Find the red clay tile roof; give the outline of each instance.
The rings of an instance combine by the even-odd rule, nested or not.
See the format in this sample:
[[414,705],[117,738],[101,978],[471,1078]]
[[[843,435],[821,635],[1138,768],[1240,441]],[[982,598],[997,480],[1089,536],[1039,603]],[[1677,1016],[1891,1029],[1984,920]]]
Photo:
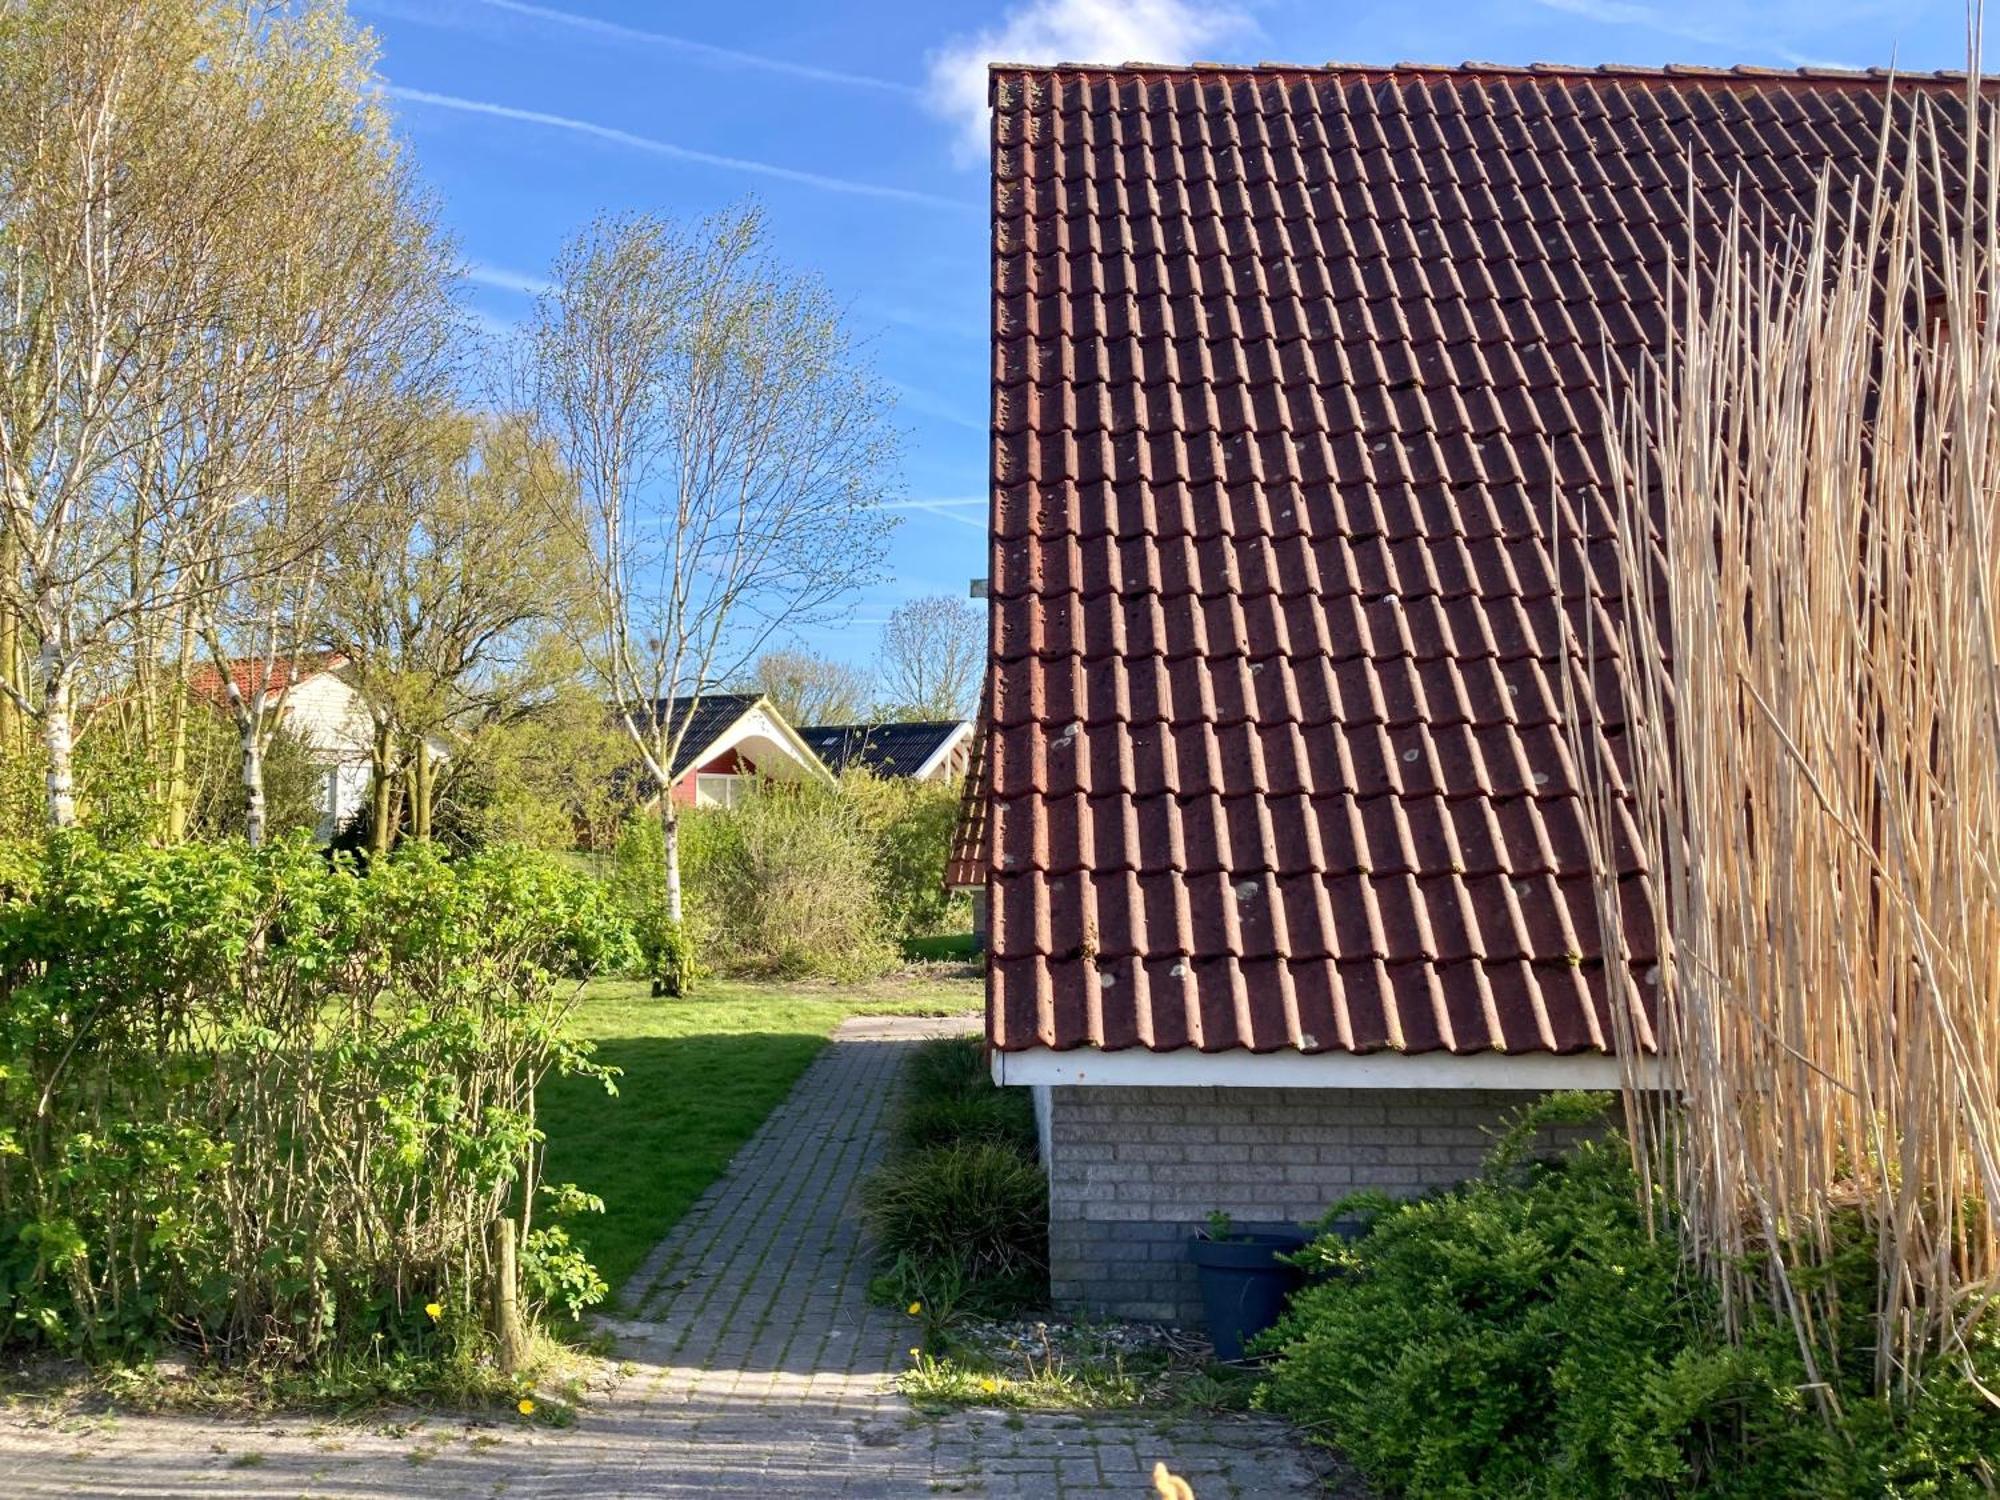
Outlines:
[[[328,671],[337,670],[347,664],[347,657],[329,653],[311,653],[299,659],[295,678],[291,659],[287,657],[270,664],[265,691],[272,694],[284,693],[297,684]],[[235,658],[229,664],[230,676],[237,690],[247,704],[265,678],[267,667],[263,658]],[[228,700],[223,677],[212,662],[193,669],[189,677],[189,692],[196,698],[221,704]]]
[[[1699,230],[1710,233],[1730,182],[1777,217],[1806,210],[1822,167],[1853,177],[1870,171],[1883,124],[1884,84],[1868,74],[1466,68],[998,68],[994,70],[995,473],[984,820],[961,829],[961,859],[983,850],[992,898],[989,1029],[995,1047],[1596,1052],[1612,1042],[1578,778],[1561,720],[1564,655],[1612,638],[1622,587],[1609,547],[1598,392],[1607,356],[1624,367],[1661,345],[1663,277],[1685,257],[1690,163]],[[1652,916],[1628,836],[1613,847],[1642,973],[1652,965]],[[1623,712],[1614,665],[1598,665],[1591,727],[1618,757]]]

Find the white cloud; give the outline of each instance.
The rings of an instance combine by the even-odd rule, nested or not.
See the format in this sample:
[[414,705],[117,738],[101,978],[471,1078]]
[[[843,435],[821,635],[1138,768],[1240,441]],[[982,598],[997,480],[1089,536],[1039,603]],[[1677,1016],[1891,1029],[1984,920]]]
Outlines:
[[930,193],[800,170],[761,161],[712,153],[569,116],[403,86],[390,85],[383,92],[399,101],[529,124],[585,136],[675,160],[794,183],[826,191],[906,202],[965,211],[974,205]]
[[550,284],[543,278],[484,263],[473,263],[466,268],[466,278],[477,285],[527,296],[537,296],[549,290]]
[[1720,49],[1738,58],[1770,56],[1795,66],[1856,66],[1853,62],[1827,61],[1813,49],[1821,37],[1842,48],[1868,44],[1856,30],[1881,19],[1899,23],[1908,21],[1908,0],[1762,0],[1754,7],[1746,7],[1741,0],[1684,0],[1655,4],[1640,0],[1534,0],[1541,8],[1608,27],[1628,28],[1683,42]]
[[671,49],[706,62],[735,67],[761,70],[811,81],[907,95],[916,91],[907,84],[889,79],[801,63],[779,57],[715,45],[679,35],[647,30],[522,0],[480,0],[489,8],[586,32],[613,42],[633,42]]
[[1209,5],[1182,0],[1029,0],[996,26],[950,43],[931,57],[926,99],[932,109],[958,125],[957,154],[968,163],[983,159],[988,148],[987,65],[993,62],[1127,62],[1183,63],[1201,58],[1204,49],[1254,30],[1246,13],[1224,0]]
[[880,502],[873,508],[883,511],[908,511],[921,512],[939,519],[953,522],[983,532],[988,528],[984,515],[976,516],[966,512],[986,511],[990,501],[984,496],[968,496],[931,499],[908,499]]
[[887,383],[899,393],[901,406],[970,431],[986,432],[989,426],[988,421],[968,416],[961,406],[927,389],[893,378],[887,378]]
[[990,503],[988,497],[968,495],[951,497],[920,499],[907,499],[879,502],[874,508],[884,510],[913,509],[929,509],[934,510],[984,508]]

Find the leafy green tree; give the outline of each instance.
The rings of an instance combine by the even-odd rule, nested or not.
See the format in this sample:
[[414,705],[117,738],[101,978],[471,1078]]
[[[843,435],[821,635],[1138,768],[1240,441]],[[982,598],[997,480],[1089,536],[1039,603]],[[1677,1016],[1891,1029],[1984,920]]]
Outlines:
[[[317,506],[360,448],[373,388],[423,369],[440,327],[444,259],[429,205],[414,189],[380,107],[368,40],[330,0],[279,6],[236,0],[39,0],[0,7],[0,468],[0,695],[41,740],[51,825],[75,821],[76,702],[88,673],[120,655],[140,678],[140,723],[150,736],[178,734],[184,716],[163,731],[151,710],[181,701],[156,689],[158,674],[184,675],[197,616],[213,624],[239,607],[243,588],[296,560],[297,528],[275,515],[300,497]],[[247,831],[258,837],[257,750],[266,726],[256,704],[244,704]]]
[[435,833],[449,845],[465,848],[507,843],[608,854],[643,798],[646,782],[629,739],[606,711],[603,701],[580,681],[561,682],[548,696],[478,725],[461,737],[440,781]]
[[387,849],[401,820],[398,802],[406,792],[409,830],[418,840],[431,837],[441,748],[453,755],[463,737],[528,712],[577,670],[573,653],[560,650],[559,633],[589,604],[571,480],[549,444],[526,417],[479,418],[447,411],[428,418],[427,437],[407,462],[390,466],[331,542],[337,568],[329,584],[326,636],[349,660],[375,729],[372,823],[374,848]]

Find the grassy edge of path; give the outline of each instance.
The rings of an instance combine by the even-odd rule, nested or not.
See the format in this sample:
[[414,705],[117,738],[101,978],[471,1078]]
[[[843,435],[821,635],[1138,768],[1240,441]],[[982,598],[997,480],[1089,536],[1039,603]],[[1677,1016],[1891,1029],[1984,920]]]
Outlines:
[[607,1211],[568,1226],[613,1290],[609,1310],[620,1310],[624,1285],[657,1243],[726,1167],[729,1160],[784,1097],[842,1019],[869,1014],[945,1015],[979,1007],[981,992],[976,980],[902,977],[852,988],[780,983],[714,982],[692,1000],[653,1000],[642,982],[598,981],[589,986],[570,1023],[572,1034],[596,1042],[598,1060],[622,1070],[615,1098],[589,1078],[549,1078],[538,1093],[538,1122],[547,1136],[545,1182],[571,1182],[604,1198]]

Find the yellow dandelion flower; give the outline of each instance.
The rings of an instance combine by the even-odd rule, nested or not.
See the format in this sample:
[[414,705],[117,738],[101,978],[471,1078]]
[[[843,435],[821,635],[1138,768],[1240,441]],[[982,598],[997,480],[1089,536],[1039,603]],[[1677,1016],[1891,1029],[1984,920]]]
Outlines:
[[524,1398],[517,1403],[517,1410],[524,1416],[532,1416],[536,1409],[536,1404],[532,1399]]
[[425,1305],[424,1311],[433,1322],[438,1322],[441,1318],[444,1310],[441,1304],[433,1301]]
[[921,1350],[917,1347],[911,1347],[908,1352],[912,1358],[921,1358]]
[[908,1314],[913,1317],[920,1316],[923,1310],[923,1304],[919,1301],[912,1301],[908,1306],[906,1310]]
[[988,1377],[981,1380],[980,1385],[981,1390],[986,1393],[996,1393],[999,1389],[999,1384],[996,1379]]

